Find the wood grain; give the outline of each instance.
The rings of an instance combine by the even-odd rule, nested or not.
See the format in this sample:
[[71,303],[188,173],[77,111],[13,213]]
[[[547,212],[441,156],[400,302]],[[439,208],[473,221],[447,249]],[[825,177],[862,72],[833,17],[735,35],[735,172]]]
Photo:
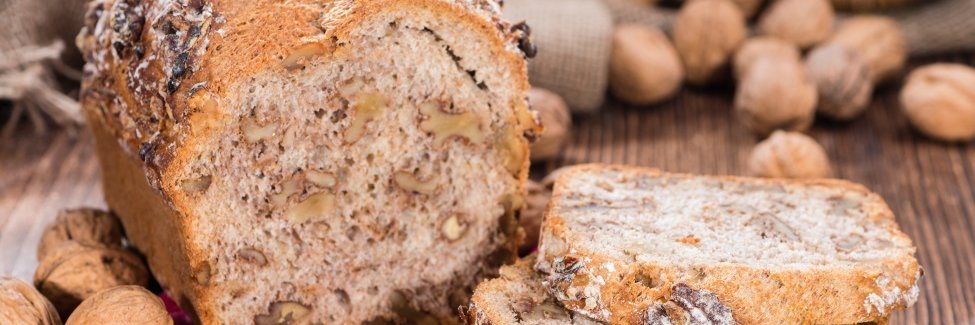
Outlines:
[[[918,246],[917,256],[926,271],[922,279],[920,301],[912,308],[895,314],[891,324],[975,324],[975,149],[975,144],[946,144],[928,139],[911,130],[897,103],[898,85],[888,85],[881,89],[865,115],[846,124],[819,120],[809,133],[826,148],[838,177],[862,183],[886,198],[903,229]],[[576,125],[569,144],[558,160],[534,164],[532,176],[538,178],[560,166],[588,162],[622,163],[649,166],[676,172],[742,175],[747,173],[745,163],[748,153],[757,140],[735,121],[730,104],[733,95],[730,90],[689,89],[665,104],[652,107],[633,107],[610,101],[599,115],[575,116]],[[39,137],[25,130],[16,139],[0,143],[0,274],[12,274],[24,279],[30,278],[36,265],[35,251],[40,232],[60,208],[83,206],[103,206],[97,165],[93,155],[91,138],[86,132],[73,139],[63,133]]]

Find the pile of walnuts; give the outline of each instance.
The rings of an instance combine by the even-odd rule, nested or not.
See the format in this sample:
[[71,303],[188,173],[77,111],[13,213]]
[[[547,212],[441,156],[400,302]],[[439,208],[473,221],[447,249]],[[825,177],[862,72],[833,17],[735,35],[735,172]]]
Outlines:
[[[744,127],[763,140],[754,150],[748,162],[752,173],[759,176],[800,178],[811,177],[829,177],[831,169],[822,147],[813,138],[800,134],[809,128],[817,116],[840,121],[849,121],[859,116],[867,109],[875,87],[900,76],[907,58],[906,39],[894,21],[883,16],[864,14],[837,18],[831,0],[685,0],[675,17],[669,39],[661,30],[641,25],[619,25],[614,36],[610,83],[611,91],[616,97],[632,104],[645,105],[663,102],[674,96],[683,83],[699,86],[732,83],[736,85],[734,103],[735,115]],[[936,64],[917,69],[909,75],[901,93],[902,107],[912,125],[928,136],[947,141],[975,139],[975,69],[960,64]],[[748,26],[750,19],[755,23],[751,33]]]
[[34,275],[33,286],[11,278],[0,278],[0,324],[60,324],[64,318],[67,324],[169,324],[173,323],[160,298],[145,289],[149,280],[148,270],[142,258],[124,245],[122,228],[117,218],[108,212],[92,209],[74,209],[60,212],[53,223],[46,228],[38,245],[37,256],[39,263]]

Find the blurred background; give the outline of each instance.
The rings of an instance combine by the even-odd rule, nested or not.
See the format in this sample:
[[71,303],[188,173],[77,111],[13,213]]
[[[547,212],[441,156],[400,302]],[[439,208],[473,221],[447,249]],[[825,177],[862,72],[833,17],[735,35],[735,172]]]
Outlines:
[[[915,240],[926,273],[918,306],[896,315],[893,323],[972,324],[975,320],[975,151],[971,143],[975,130],[975,0],[506,0],[504,10],[509,21],[526,21],[539,54],[528,64],[533,89],[530,99],[547,129],[532,149],[532,194],[543,204],[549,194],[544,177],[561,166],[589,162],[621,163],[648,166],[674,172],[797,178],[832,177],[856,181],[881,194],[892,207],[902,228]],[[85,19],[85,0],[0,0],[0,247],[0,273],[30,279],[36,265],[34,244],[47,223],[61,208],[85,206],[103,207],[97,163],[77,98],[83,63],[74,40]],[[524,218],[526,228],[537,227],[532,218]]]

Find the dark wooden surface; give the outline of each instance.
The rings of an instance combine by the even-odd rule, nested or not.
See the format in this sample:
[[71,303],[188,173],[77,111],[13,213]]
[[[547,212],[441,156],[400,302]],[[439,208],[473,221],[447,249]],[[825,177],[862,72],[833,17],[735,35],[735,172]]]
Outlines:
[[[810,133],[826,148],[838,177],[862,183],[885,198],[895,213],[902,228],[916,242],[918,258],[925,269],[919,302],[911,309],[896,313],[892,320],[893,324],[975,324],[975,174],[975,144],[946,144],[924,138],[911,130],[896,104],[899,85],[890,85],[881,89],[865,115],[849,123],[817,121]],[[654,107],[631,107],[610,101],[599,115],[575,116],[576,126],[562,158],[533,166],[534,178],[562,165],[589,162],[607,162],[651,166],[674,172],[741,175],[746,173],[745,160],[756,140],[739,125],[731,113],[731,90],[708,90],[690,89],[670,102]],[[60,208],[83,206],[104,206],[99,185],[99,172],[93,153],[90,135],[83,133],[76,138],[59,133],[39,137],[22,131],[16,139],[0,142],[0,274],[12,274],[29,280],[36,265],[35,249],[41,230]]]

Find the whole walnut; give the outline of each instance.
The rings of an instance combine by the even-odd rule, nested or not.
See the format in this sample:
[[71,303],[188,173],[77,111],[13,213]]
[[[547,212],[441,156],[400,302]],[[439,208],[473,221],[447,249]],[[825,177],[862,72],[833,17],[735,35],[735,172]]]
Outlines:
[[142,259],[131,251],[121,248],[82,244],[74,241],[69,241],[64,243],[57,249],[40,261],[34,275],[34,284],[54,305],[62,317],[69,315],[83,300],[104,289],[122,285],[137,285],[144,286],[148,284],[148,271]]
[[927,65],[916,69],[910,73],[900,94],[900,99],[903,109],[913,126],[930,137],[948,141],[960,141],[975,138],[975,69],[965,65],[957,64],[940,63]]
[[828,0],[775,0],[759,20],[758,29],[761,34],[778,38],[792,43],[801,48],[808,48],[830,38],[835,14],[831,4]]
[[742,80],[745,74],[755,62],[768,58],[774,58],[795,61],[797,62],[801,60],[801,55],[800,51],[795,45],[776,38],[759,36],[749,39],[742,44],[735,53],[733,60],[733,66],[736,80]]
[[630,103],[642,105],[656,103],[672,97],[679,90],[684,78],[684,73],[681,61],[675,49],[665,34],[656,28],[647,27],[640,25],[631,24],[618,26],[615,31],[613,39],[613,49],[610,64],[610,88],[614,95]]
[[854,118],[865,110],[870,101],[873,88],[873,84],[866,63],[853,51],[835,44],[826,44],[816,48],[807,55],[806,62],[806,70],[809,77],[816,86],[818,94],[817,107],[817,112],[825,116],[840,120],[849,120]]
[[903,34],[897,26],[895,21],[887,17],[862,15],[847,19],[840,24],[829,42],[845,46],[860,55],[867,64],[875,85],[897,74],[904,66],[906,59],[906,42]]
[[763,177],[786,178],[820,178],[829,177],[833,172],[824,149],[813,139],[801,133],[795,132],[775,131],[769,138],[761,142],[752,150],[748,163],[749,169],[753,175]]
[[679,11],[673,23],[673,34],[675,46],[682,59],[687,81],[692,84],[702,85],[717,79],[728,70],[730,57],[745,38],[746,34],[745,18],[740,9],[734,4],[728,0],[696,0],[686,2]]
[[67,320],[66,325],[91,325],[114,324],[173,325],[173,320],[167,311],[161,299],[144,288],[139,286],[126,285],[128,286],[118,286],[99,291],[81,303],[75,311]]
[[537,111],[541,120],[544,129],[541,135],[535,142],[531,144],[530,151],[531,160],[535,161],[552,158],[557,156],[565,144],[572,125],[570,112],[566,103],[561,97],[554,93],[544,89],[538,88],[532,88],[528,93],[529,102],[532,108]]
[[52,304],[32,286],[18,279],[7,276],[0,276],[0,324],[45,325],[57,325],[61,324],[61,320]]
[[38,246],[37,259],[41,260],[58,246],[63,243],[70,240],[90,245],[101,245],[113,247],[122,247],[122,229],[118,220],[115,216],[108,212],[96,209],[86,208],[66,210],[59,212],[54,221],[44,231]]
[[814,119],[817,96],[815,85],[807,78],[802,62],[780,58],[766,58],[755,62],[737,86],[734,103],[736,114],[743,125],[757,135],[764,136],[777,129],[792,131],[801,131],[807,129]]

